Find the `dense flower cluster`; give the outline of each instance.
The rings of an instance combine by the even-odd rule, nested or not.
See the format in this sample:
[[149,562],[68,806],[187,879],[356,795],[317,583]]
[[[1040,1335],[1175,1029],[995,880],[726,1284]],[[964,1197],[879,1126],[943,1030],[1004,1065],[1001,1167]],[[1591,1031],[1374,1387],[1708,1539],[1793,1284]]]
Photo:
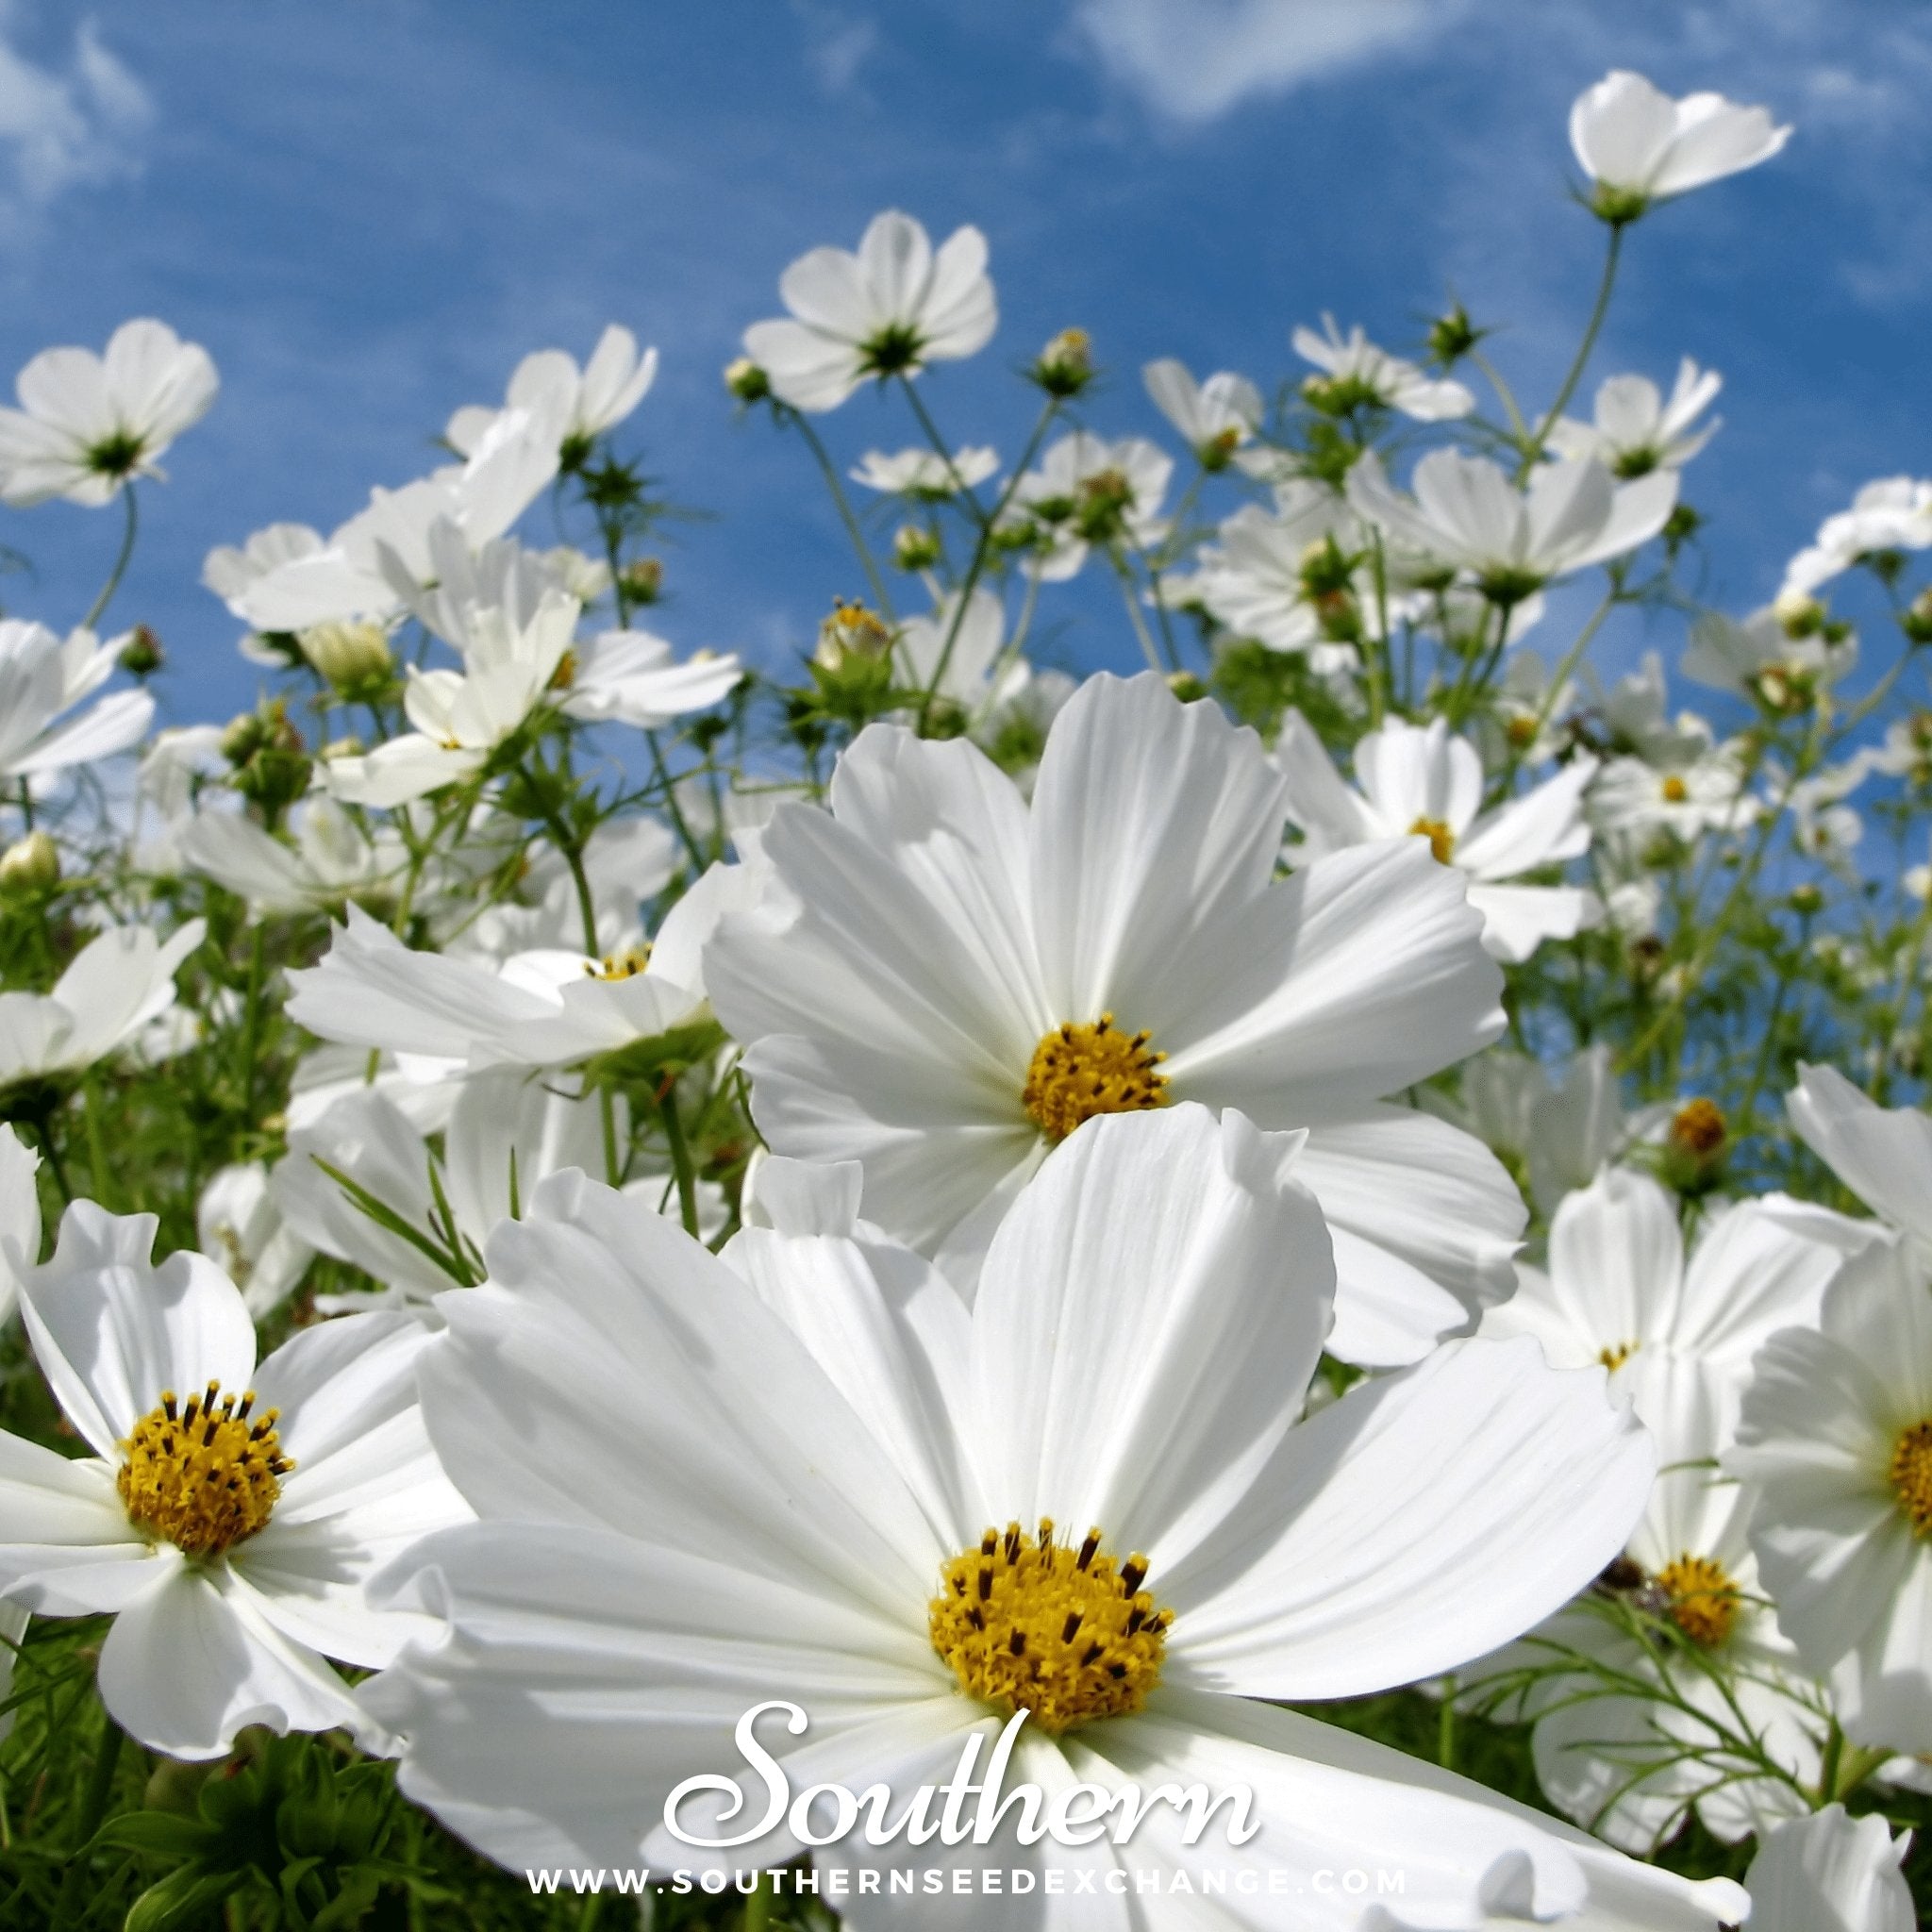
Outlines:
[[[127,543],[78,629],[0,623],[0,1633],[14,1736],[0,1747],[0,1895],[10,1924],[76,1924],[87,1887],[121,1887],[138,1924],[404,1923],[507,1871],[684,1869],[705,1923],[858,1926],[1473,1928],[1532,1921],[1641,1932],[1908,1925],[1907,1838],[1932,1788],[1932,705],[1918,653],[1932,641],[1932,481],[1882,479],[1830,519],[1754,613],[1697,609],[1688,587],[1715,371],[1586,379],[1622,249],[1662,203],[1775,156],[1787,135],[1764,110],[1615,73],[1576,102],[1570,137],[1609,252],[1602,295],[1558,393],[1530,408],[1458,308],[1405,358],[1324,316],[1286,385],[1149,364],[1164,444],[1089,414],[1100,344],[1069,327],[1026,365],[1037,414],[1013,458],[941,432],[932,391],[997,329],[987,239],[891,213],[791,264],[725,387],[816,458],[867,588],[771,665],[656,636],[658,498],[621,442],[658,358],[613,326],[585,363],[547,349],[445,426],[446,461],[321,530],[274,524],[206,560],[263,695],[228,724],[155,729],[153,635],[100,640],[158,458],[213,402],[213,362],[157,321],[33,359],[0,424],[0,500],[124,506]],[[988,1838],[859,1826],[993,1759],[1066,1829],[1006,1807]],[[1109,578],[1144,671],[1077,677],[1044,650],[1057,586]],[[833,414],[868,384],[905,406],[909,446],[832,454]],[[1631,610],[1667,640],[1610,682],[1591,647]],[[762,1707],[761,1759],[804,1797],[766,1811],[740,1725]],[[578,542],[526,540],[540,498]],[[701,1901],[756,1869],[745,1904]]]

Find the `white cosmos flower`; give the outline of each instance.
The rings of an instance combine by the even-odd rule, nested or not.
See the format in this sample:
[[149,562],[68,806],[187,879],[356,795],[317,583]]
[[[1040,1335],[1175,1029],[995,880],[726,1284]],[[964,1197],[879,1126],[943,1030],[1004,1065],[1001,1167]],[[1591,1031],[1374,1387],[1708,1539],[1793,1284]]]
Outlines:
[[[588,361],[581,369],[568,352],[553,349],[536,352],[521,360],[507,387],[504,410],[525,410],[553,425],[559,448],[569,461],[580,460],[595,438],[630,416],[649,390],[657,373],[658,354],[654,346],[640,353],[636,338],[628,328],[613,324],[606,327]],[[504,411],[475,404],[459,408],[449,418],[444,440],[463,457],[473,456]]]
[[115,331],[103,357],[76,346],[43,350],[21,371],[15,386],[21,408],[0,408],[0,500],[18,508],[58,497],[87,506],[106,505],[134,475],[162,477],[156,461],[176,437],[199,421],[214,400],[220,381],[206,349],[181,341],[165,324],[145,318],[124,324]]
[[[1477,1696],[1496,1670],[1534,1668],[1540,1674],[1510,1704],[1508,1715],[1534,1721],[1533,1752],[1540,1784],[1565,1813],[1628,1851],[1648,1855],[1674,1836],[1693,1811],[1712,1836],[1729,1843],[1807,1811],[1820,1774],[1827,1709],[1823,1690],[1802,1674],[1790,1643],[1778,1633],[1745,1536],[1753,1497],[1715,1469],[1735,1420],[1737,1395],[1696,1359],[1653,1354],[1630,1372],[1639,1408],[1657,1441],[1660,1474],[1624,1554],[1589,1594],[1496,1657],[1459,1675]],[[1763,1771],[1757,1750],[1780,1768],[1783,1778]]]
[[1005,636],[1005,608],[998,594],[980,585],[966,601],[962,613],[958,591],[948,592],[930,612],[914,617],[902,625],[893,646],[902,679],[908,690],[933,690],[936,676],[938,693],[958,706],[970,723],[977,723],[999,694],[994,681]]
[[926,501],[945,500],[988,479],[998,470],[999,458],[991,446],[969,446],[951,452],[950,459],[928,448],[911,447],[891,455],[869,450],[848,475],[861,485],[883,493],[905,495]]
[[679,662],[670,642],[651,633],[629,628],[604,631],[573,645],[564,659],[559,707],[567,715],[594,723],[617,723],[646,730],[723,702],[744,675],[738,657],[702,649]]
[[1932,1291],[1924,1256],[1903,1242],[1879,1241],[1848,1259],[1825,1297],[1818,1328],[1793,1327],[1773,1336],[1757,1356],[1728,1468],[1760,1491],[1750,1538],[1781,1626],[1810,1671],[1829,1680],[1847,1735],[1858,1742],[1920,1755],[1932,1753]]
[[1595,458],[1617,477],[1630,479],[1661,468],[1680,469],[1705,447],[1721,425],[1714,421],[1698,429],[1693,426],[1722,388],[1722,376],[1683,358],[1668,400],[1650,378],[1633,374],[1610,377],[1598,388],[1591,425],[1562,418],[1553,426],[1548,440],[1551,449],[1565,458]]
[[1741,746],[1733,742],[1675,759],[1624,757],[1611,758],[1597,775],[1588,802],[1591,824],[1606,833],[1666,831],[1690,844],[1710,831],[1740,831],[1755,823],[1761,810],[1758,801],[1743,792],[1744,758]]
[[1578,164],[1598,189],[1597,208],[1610,219],[1631,220],[1652,202],[1669,198],[1757,165],[1780,152],[1792,130],[1775,125],[1766,108],[1740,106],[1714,92],[1697,92],[1674,100],[1639,74],[1616,69],[1575,99],[1570,118],[1570,139]]
[[175,837],[181,861],[267,912],[292,912],[340,905],[345,898],[380,892],[406,871],[408,854],[399,835],[390,826],[366,831],[338,802],[325,795],[307,799],[290,820],[290,840],[279,839],[237,811],[203,809],[188,817]]
[[[392,1572],[401,1597],[448,1616],[448,1641],[417,1645],[366,1695],[408,1741],[402,1788],[504,1864],[775,1863],[800,1849],[783,1827],[736,1854],[693,1853],[659,1828],[667,1794],[687,1776],[736,1772],[738,1719],[765,1699],[795,1700],[810,1722],[801,1741],[764,1728],[796,1787],[887,1781],[899,1804],[1025,1708],[1008,1783],[1248,1786],[1261,1832],[1247,1847],[1189,1851],[1158,1807],[1124,1851],[1017,1844],[1010,1823],[991,1850],[843,1840],[817,1851],[820,1865],[1159,1866],[1400,1866],[1406,1919],[1473,1928],[1498,1907],[1543,1920],[1588,1905],[1598,1924],[1710,1928],[1741,1896],[1626,1865],[1585,1838],[1424,1763],[1257,1700],[1323,1699],[1407,1682],[1555,1606],[1617,1547],[1649,1488],[1652,1451],[1594,1374],[1555,1374],[1527,1349],[1463,1341],[1298,1422],[1328,1320],[1332,1277],[1320,1214],[1294,1179],[1297,1141],[1191,1107],[1151,1117],[1101,1119],[1059,1150],[1002,1221],[971,1313],[930,1268],[858,1218],[859,1175],[772,1160],[760,1179],[761,1218],[720,1259],[640,1207],[567,1174],[490,1241],[491,1283],[441,1300],[450,1327],[425,1359],[425,1407],[440,1455],[485,1521],[425,1542]],[[920,1923],[1002,1929],[1170,1924],[1096,1887],[1099,1904],[1061,1902],[1041,1887],[1020,1903],[923,1904]],[[1317,1931],[1373,1924],[1376,1908],[1303,1881],[1298,1922]],[[1189,1923],[1230,1932],[1281,1924],[1278,1907],[1229,1900],[1193,1908]],[[902,1922],[897,1907],[852,1889],[841,1911],[858,1932]],[[742,1797],[728,1784],[682,1814],[692,1829]]]
[[1491,1336],[1533,1336],[1558,1368],[1601,1361],[1636,1398],[1639,1415],[1651,1422],[1644,1385],[1634,1372],[1647,1357],[1689,1358],[1712,1376],[1723,1397],[1734,1406],[1757,1351],[1776,1329],[1815,1322],[1825,1290],[1843,1261],[1832,1216],[1776,1193],[1728,1206],[1708,1218],[1688,1257],[1672,1197],[1648,1175],[1612,1166],[1589,1187],[1563,1196],[1551,1224],[1547,1273],[1521,1265],[1517,1294],[1484,1314],[1480,1333]]
[[1223,371],[1198,382],[1183,363],[1172,358],[1148,362],[1141,373],[1148,395],[1206,469],[1216,472],[1225,467],[1237,450],[1252,440],[1266,414],[1266,406],[1257,386],[1245,376]]
[[1921,550],[1932,545],[1932,481],[1902,475],[1874,481],[1859,489],[1849,510],[1825,518],[1812,542],[1789,563],[1782,589],[1786,595],[1805,597],[1869,554],[1888,550]]
[[1590,830],[1582,809],[1582,796],[1596,770],[1595,759],[1579,756],[1544,782],[1486,812],[1481,810],[1484,779],[1480,757],[1472,741],[1452,734],[1441,717],[1421,726],[1394,720],[1360,739],[1355,750],[1356,787],[1345,783],[1312,726],[1293,709],[1285,720],[1274,755],[1287,779],[1289,818],[1302,830],[1301,855],[1313,860],[1367,843],[1420,836],[1436,861],[1467,876],[1469,904],[1484,915],[1483,943],[1496,958],[1524,960],[1545,938],[1571,938],[1595,915],[1593,895],[1579,887],[1507,884],[1527,873],[1578,857],[1589,849]]
[[1667,687],[1660,654],[1647,650],[1635,673],[1625,675],[1606,690],[1597,685],[1593,709],[1607,735],[1612,750],[1632,754],[1661,769],[1681,768],[1709,749],[1714,738],[1708,722],[1688,710],[1670,715],[1667,708]]
[[1855,1820],[1836,1802],[1807,1818],[1784,1824],[1765,1835],[1746,1876],[1752,1932],[1912,1932],[1918,1922],[1911,1892],[1901,1868],[1911,1840],[1909,1832],[1893,1839],[1883,1817],[1871,1815]]
[[290,974],[289,1016],[323,1039],[441,1064],[443,1073],[498,1065],[530,1068],[563,1066],[616,1050],[704,1017],[703,943],[723,909],[751,890],[753,876],[743,868],[712,867],[667,915],[646,958],[634,953],[602,961],[563,950],[536,950],[495,962],[408,949],[392,933],[353,905],[318,966]]
[[156,701],[145,690],[113,691],[79,714],[65,716],[102,687],[117,668],[119,641],[101,644],[91,630],[75,629],[63,640],[39,623],[0,619],[0,781],[42,777],[76,765],[89,764],[129,748],[144,735],[153,720]]
[[1078,574],[1091,545],[1131,544],[1143,550],[1158,542],[1166,530],[1158,512],[1173,474],[1174,458],[1147,439],[1129,437],[1110,441],[1080,428],[1058,439],[1016,485],[1006,521],[1012,525],[1031,525],[1041,544],[1025,567],[1044,581],[1062,581]]
[[324,1657],[364,1668],[383,1666],[421,1624],[407,1612],[372,1609],[362,1599],[362,1579],[424,1534],[468,1514],[438,1467],[416,1406],[415,1369],[427,1334],[413,1319],[376,1315],[307,1328],[258,1365],[255,1326],[235,1286],[207,1257],[184,1251],[153,1267],[154,1216],[113,1217],[82,1201],[66,1212],[54,1258],[28,1280],[21,1302],[37,1360],[73,1427],[92,1453],[77,1460],[0,1433],[0,1594],[41,1614],[113,1616],[98,1664],[100,1693],[113,1718],[144,1746],[179,1758],[220,1757],[242,1726],[258,1723],[279,1731],[350,1728],[373,1749],[386,1741]]
[[1465,386],[1456,380],[1430,377],[1417,365],[1393,356],[1370,341],[1358,325],[1344,339],[1331,315],[1324,314],[1321,335],[1305,326],[1295,328],[1291,341],[1297,354],[1325,373],[1304,380],[1303,391],[1321,408],[1339,413],[1362,402],[1398,411],[1421,422],[1451,421],[1467,415],[1474,408],[1474,397]]
[[263,1162],[233,1163],[217,1171],[204,1186],[197,1207],[197,1236],[202,1251],[212,1257],[242,1291],[250,1315],[258,1319],[281,1304],[297,1286],[313,1257],[314,1248],[286,1223],[270,1184],[269,1171]]
[[1508,1287],[1523,1204],[1488,1151],[1441,1122],[1380,1101],[1495,1037],[1499,975],[1481,952],[1460,878],[1411,845],[1348,852],[1275,881],[1286,787],[1254,736],[1208,704],[1182,706],[1157,676],[1091,678],[1054,720],[1028,806],[1013,784],[967,741],[927,742],[894,725],[868,726],[839,761],[827,810],[783,805],[763,832],[752,909],[725,917],[706,953],[706,975],[722,1023],[746,1047],[756,1120],[775,1152],[864,1164],[866,1215],[969,1281],[1000,1213],[1055,1143],[1092,1114],[1190,1099],[1239,1108],[1270,1126],[1313,1125],[1303,1174],[1335,1227],[1342,1285],[1336,1352],[1376,1364],[1413,1359]]
[[1347,498],[1357,512],[1401,541],[1469,574],[1476,586],[1494,602],[1516,603],[1548,582],[1582,568],[1627,554],[1658,533],[1674,507],[1678,484],[1675,471],[1664,470],[1621,484],[1594,458],[1539,465],[1521,491],[1500,467],[1488,459],[1441,448],[1422,458],[1412,476],[1413,500],[1391,488],[1373,452],[1359,458],[1347,476]]
[[1707,687],[1731,691],[1778,713],[1805,709],[1817,692],[1842,677],[1858,660],[1856,639],[1836,640],[1819,631],[1792,637],[1775,606],[1764,608],[1739,623],[1716,611],[1702,612],[1691,627],[1690,641],[1679,664],[1684,675]]
[[993,287],[986,273],[986,239],[976,227],[961,226],[935,253],[924,226],[905,214],[890,210],[873,219],[856,254],[833,247],[818,247],[791,264],[780,278],[780,294],[791,317],[754,324],[743,332],[744,352],[768,375],[774,394],[799,410],[823,411],[843,403],[866,379],[912,375],[930,362],[969,357],[987,344],[997,325]]
[[1798,1086],[1787,1096],[1787,1109],[1793,1129],[1840,1179],[1890,1226],[1932,1248],[1932,1118],[1917,1107],[1881,1108],[1834,1068],[1800,1062]]
[[48,994],[0,991],[0,1090],[23,1081],[78,1073],[126,1045],[175,1004],[175,972],[205,938],[206,924],[198,918],[182,926],[165,942],[146,927],[109,927],[95,935],[68,966]]
[[[1353,644],[1333,642],[1325,622],[1338,610],[1350,616],[1365,595],[1373,609],[1375,587],[1367,569],[1347,569],[1348,560],[1367,544],[1360,526],[1343,500],[1323,487],[1299,479],[1277,487],[1274,510],[1248,504],[1220,525],[1215,543],[1201,550],[1193,592],[1201,606],[1237,636],[1253,638],[1273,651],[1307,655],[1317,673],[1347,667],[1357,658]],[[1334,584],[1328,575],[1334,556],[1343,559],[1342,582]]]

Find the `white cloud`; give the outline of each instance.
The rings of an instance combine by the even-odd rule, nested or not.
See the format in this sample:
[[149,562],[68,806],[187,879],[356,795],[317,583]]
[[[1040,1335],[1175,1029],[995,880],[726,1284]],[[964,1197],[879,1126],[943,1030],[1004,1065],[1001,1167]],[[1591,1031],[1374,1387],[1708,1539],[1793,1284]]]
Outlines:
[[0,174],[10,177],[11,199],[18,207],[42,208],[71,187],[119,179],[138,171],[140,139],[154,119],[153,104],[142,82],[102,43],[91,21],[79,28],[64,66],[41,65],[0,34]]
[[1463,0],[1076,0],[1074,26],[1109,73],[1160,113],[1190,124],[1209,122],[1251,98],[1276,95],[1390,51],[1430,40],[1463,12]]
[[845,14],[835,7],[818,4],[818,0],[791,0],[791,9],[806,34],[808,58],[824,92],[837,96],[852,92],[862,68],[879,49],[879,33],[875,22]]

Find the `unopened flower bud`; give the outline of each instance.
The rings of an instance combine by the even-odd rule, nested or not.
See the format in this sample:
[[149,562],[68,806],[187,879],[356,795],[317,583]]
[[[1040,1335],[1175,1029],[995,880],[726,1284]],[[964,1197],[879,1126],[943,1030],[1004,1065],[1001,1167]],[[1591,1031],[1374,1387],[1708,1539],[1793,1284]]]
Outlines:
[[1790,890],[1788,902],[1792,911],[1802,917],[1812,917],[1823,908],[1824,895],[1819,887],[1809,882],[1802,882]]
[[1076,395],[1092,379],[1091,339],[1084,328],[1072,327],[1063,330],[1051,339],[1042,349],[1031,371],[1034,381],[1050,394],[1062,397]]
[[61,873],[58,852],[54,841],[43,829],[31,831],[0,853],[0,894],[9,897],[39,897],[58,884]]
[[728,363],[724,373],[724,381],[728,391],[740,401],[749,404],[763,400],[771,393],[770,378],[766,371],[748,357],[741,357]]
[[359,693],[375,690],[388,683],[393,672],[393,658],[384,630],[374,623],[329,622],[306,628],[297,637],[304,657],[316,672],[342,693]]
[[663,568],[662,560],[655,558],[642,558],[626,564],[622,572],[622,582],[626,600],[633,606],[645,606],[657,603],[662,594]]
[[1825,615],[1824,608],[1819,600],[1806,593],[1786,591],[1774,601],[1773,613],[1787,636],[1795,640],[1815,634],[1823,625]]
[[138,624],[128,635],[118,656],[121,668],[139,677],[146,677],[162,667],[164,658],[158,639],[151,627]]
[[1166,680],[1171,691],[1184,704],[1191,704],[1205,699],[1208,694],[1208,688],[1196,675],[1186,670],[1168,674]]
[[930,569],[940,561],[942,546],[937,532],[925,526],[908,524],[901,526],[894,534],[893,554],[895,564],[904,571],[916,572]]
[[1907,639],[1915,644],[1932,643],[1932,589],[1923,590],[1907,608],[1901,620],[1902,627]]
[[1427,346],[1431,359],[1445,369],[1471,353],[1481,339],[1482,332],[1474,327],[1462,305],[1458,302],[1452,309],[1433,322],[1427,334]]
[[856,600],[836,599],[833,610],[821,625],[813,661],[824,670],[837,674],[854,664],[877,662],[889,658],[893,639],[892,631],[870,608]]

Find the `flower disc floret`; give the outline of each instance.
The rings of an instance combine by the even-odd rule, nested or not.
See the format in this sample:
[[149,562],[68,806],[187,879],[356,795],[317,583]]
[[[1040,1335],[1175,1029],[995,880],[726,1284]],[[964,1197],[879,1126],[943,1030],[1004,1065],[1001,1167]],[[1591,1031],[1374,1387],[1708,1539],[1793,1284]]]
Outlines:
[[282,1453],[275,1426],[279,1411],[271,1408],[250,1423],[254,1393],[222,1395],[218,1382],[211,1381],[181,1408],[173,1391],[164,1391],[159,1405],[137,1423],[124,1444],[125,1459],[117,1476],[117,1488],[131,1523],[194,1557],[216,1557],[265,1526],[280,1495],[279,1478],[294,1466]]
[[1077,1547],[1056,1542],[1054,1523],[1043,1518],[1034,1539],[1014,1521],[1003,1534],[989,1527],[978,1545],[944,1565],[942,1592],[929,1606],[929,1627],[935,1650],[954,1670],[965,1693],[1008,1714],[1024,1708],[1036,1726],[1054,1736],[1093,1720],[1137,1712],[1158,1681],[1172,1616],[1143,1589],[1146,1557],[1135,1553],[1119,1565],[1102,1547],[1103,1532],[1094,1526]]
[[1932,1536],[1932,1417],[1906,1428],[1897,1439],[1888,1475],[1899,1506],[1912,1524],[1915,1536],[1922,1538]]
[[1665,1600],[1664,1614],[1688,1640],[1708,1651],[1722,1647],[1733,1633],[1740,1606],[1739,1588],[1721,1563],[1712,1558],[1686,1554],[1659,1571],[1655,1580]]
[[1144,1030],[1128,1035],[1115,1027],[1112,1012],[1104,1012],[1095,1023],[1068,1023],[1042,1037],[1032,1055],[1022,1094],[1023,1106],[1049,1140],[1057,1144],[1095,1115],[1148,1109],[1167,1105],[1167,1079],[1157,1070],[1167,1056],[1150,1049],[1150,1034]]

